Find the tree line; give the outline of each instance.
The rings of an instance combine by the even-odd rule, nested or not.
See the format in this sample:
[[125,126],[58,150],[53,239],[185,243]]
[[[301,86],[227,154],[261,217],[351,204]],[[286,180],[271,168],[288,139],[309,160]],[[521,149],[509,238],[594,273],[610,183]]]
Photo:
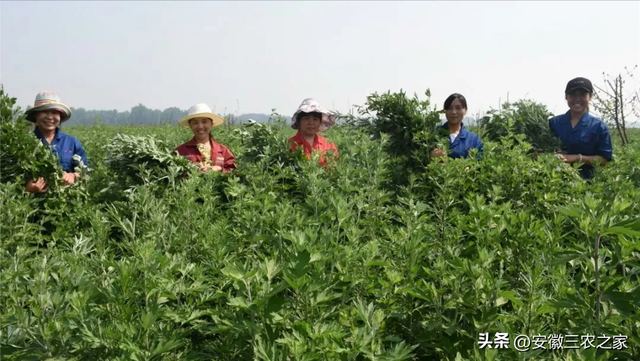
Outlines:
[[[179,119],[187,115],[187,110],[176,107],[172,107],[162,110],[149,108],[142,104],[139,104],[126,111],[110,110],[89,110],[81,107],[77,108],[71,107],[72,113],[72,117],[64,124],[69,126],[78,125],[90,125],[98,123],[112,125],[149,125],[170,124],[175,125]],[[229,114],[223,116],[229,124],[241,124],[247,122],[251,119],[263,123],[267,123],[271,115],[260,113],[248,113],[239,115]],[[291,118],[285,117],[289,122]]]

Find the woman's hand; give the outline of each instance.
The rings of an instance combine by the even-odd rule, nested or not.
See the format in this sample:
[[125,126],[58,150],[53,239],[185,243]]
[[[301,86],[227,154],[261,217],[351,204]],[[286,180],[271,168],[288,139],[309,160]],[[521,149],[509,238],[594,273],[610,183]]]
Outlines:
[[43,177],[39,177],[35,182],[32,180],[27,181],[27,183],[25,188],[26,192],[31,193],[43,193],[47,191],[48,190],[46,184],[46,182]]
[[430,155],[432,158],[445,157],[446,155],[447,154],[437,148],[432,151],[431,151]]
[[559,159],[566,163],[574,163],[578,161],[579,159],[580,158],[576,155],[568,154],[556,153],[555,156]]
[[204,172],[212,171],[217,172],[222,170],[223,169],[219,166],[215,166],[207,165],[199,168],[199,171]]
[[64,172],[62,177],[64,185],[73,185],[75,182],[77,180],[75,179],[80,177],[80,174],[78,173],[70,173]]

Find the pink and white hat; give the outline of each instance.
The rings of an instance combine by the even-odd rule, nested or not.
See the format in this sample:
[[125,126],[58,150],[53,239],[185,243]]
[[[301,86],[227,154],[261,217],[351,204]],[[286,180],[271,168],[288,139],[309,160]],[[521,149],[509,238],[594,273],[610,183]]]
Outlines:
[[35,122],[35,113],[41,111],[54,109],[61,113],[61,122],[68,120],[71,116],[72,113],[69,107],[61,102],[61,100],[55,92],[47,91],[43,91],[37,94],[33,107],[28,108],[25,113],[27,121]]
[[335,123],[335,115],[331,112],[321,107],[317,101],[311,98],[308,98],[303,100],[298,109],[294,114],[292,118],[292,123],[291,127],[296,130],[299,129],[299,123],[298,116],[302,113],[310,113],[317,112],[322,114],[322,120],[320,126],[319,132],[325,131],[331,128]]

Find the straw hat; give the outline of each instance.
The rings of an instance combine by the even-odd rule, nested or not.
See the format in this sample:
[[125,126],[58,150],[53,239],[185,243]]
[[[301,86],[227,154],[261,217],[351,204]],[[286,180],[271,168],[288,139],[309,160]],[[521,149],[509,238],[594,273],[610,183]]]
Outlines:
[[292,123],[291,127],[296,130],[299,129],[299,123],[298,116],[302,113],[308,113],[317,112],[322,114],[322,119],[319,131],[322,132],[327,130],[331,128],[335,123],[335,115],[329,111],[321,107],[317,101],[311,98],[308,98],[303,100],[298,109],[294,114],[292,118]]
[[35,113],[39,111],[50,110],[52,109],[57,110],[61,113],[61,123],[69,119],[72,113],[69,107],[61,102],[61,100],[55,92],[47,91],[43,91],[38,93],[34,102],[34,106],[29,108],[25,111],[26,119],[31,122],[35,122]]
[[224,119],[217,115],[213,113],[211,109],[204,103],[199,103],[189,108],[188,115],[184,117],[178,121],[178,126],[189,127],[189,121],[192,119],[201,117],[208,118],[212,120],[213,127],[220,125],[224,123]]

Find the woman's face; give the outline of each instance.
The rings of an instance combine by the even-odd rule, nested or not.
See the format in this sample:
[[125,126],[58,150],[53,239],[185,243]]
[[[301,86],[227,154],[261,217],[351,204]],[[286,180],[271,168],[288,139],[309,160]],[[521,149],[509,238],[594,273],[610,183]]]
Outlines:
[[460,123],[465,116],[467,111],[459,99],[454,99],[449,108],[445,112],[446,117],[448,122],[451,123],[456,124]]
[[299,123],[299,128],[302,135],[306,137],[310,137],[314,136],[319,130],[322,118],[315,114],[305,114],[300,118]]
[[592,97],[590,93],[582,89],[578,89],[566,95],[567,104],[572,112],[579,113],[586,111],[589,103]]
[[61,115],[59,111],[55,110],[45,110],[34,113],[36,125],[41,131],[54,131],[59,125],[61,121]]
[[204,117],[190,119],[189,124],[191,129],[194,135],[198,138],[204,138],[208,136],[212,128],[212,120]]

